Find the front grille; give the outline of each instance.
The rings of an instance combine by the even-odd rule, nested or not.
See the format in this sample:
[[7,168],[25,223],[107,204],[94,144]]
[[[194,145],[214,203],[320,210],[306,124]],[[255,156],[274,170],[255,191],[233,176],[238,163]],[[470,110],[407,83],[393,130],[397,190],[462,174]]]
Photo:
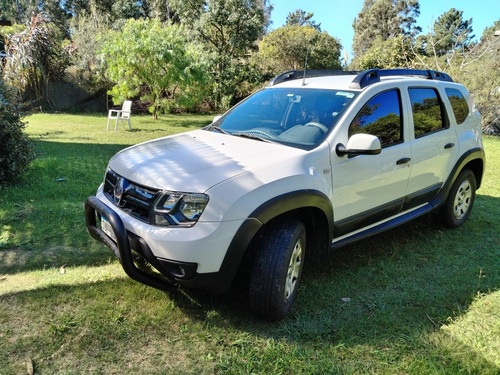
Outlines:
[[150,214],[152,211],[153,205],[159,194],[158,190],[145,187],[128,180],[109,169],[106,174],[104,184],[104,193],[111,202],[132,216],[144,222],[151,224],[152,222],[152,218]]

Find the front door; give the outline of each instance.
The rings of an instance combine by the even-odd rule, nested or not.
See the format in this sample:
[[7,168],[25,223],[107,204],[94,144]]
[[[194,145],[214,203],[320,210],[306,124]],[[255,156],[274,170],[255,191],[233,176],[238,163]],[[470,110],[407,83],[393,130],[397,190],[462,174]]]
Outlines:
[[332,155],[332,170],[333,202],[335,217],[334,237],[338,237],[369,225],[399,213],[402,209],[410,174],[411,148],[410,143],[405,141],[401,100],[401,92],[397,89],[393,89],[378,94],[371,98],[361,109],[349,126],[349,136],[358,133],[368,133],[379,137],[382,145],[382,152],[377,155],[361,155],[350,158],[346,156],[338,157],[333,150]]

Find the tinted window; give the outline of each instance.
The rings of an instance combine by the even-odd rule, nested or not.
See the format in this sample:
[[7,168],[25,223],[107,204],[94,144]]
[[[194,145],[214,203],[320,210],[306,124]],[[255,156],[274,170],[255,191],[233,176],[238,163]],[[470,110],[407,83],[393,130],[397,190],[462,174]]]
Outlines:
[[351,124],[349,130],[349,136],[359,133],[368,133],[379,137],[381,141],[382,146],[390,145],[399,142],[403,140],[402,133],[402,123],[400,105],[400,96],[398,90],[392,90],[377,95],[368,101],[357,115]]
[[469,113],[469,108],[467,103],[460,90],[447,88],[446,93],[448,97],[452,107],[455,117],[457,124],[463,123],[466,119]]
[[432,132],[440,130],[446,127],[446,123],[442,104],[437,91],[431,88],[411,88],[409,91],[413,114],[415,133],[415,137],[420,137]]

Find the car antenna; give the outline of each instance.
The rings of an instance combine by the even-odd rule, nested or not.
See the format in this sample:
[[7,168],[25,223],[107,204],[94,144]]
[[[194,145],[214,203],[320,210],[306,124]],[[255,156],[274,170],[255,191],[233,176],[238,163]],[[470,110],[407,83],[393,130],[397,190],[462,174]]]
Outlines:
[[304,69],[303,77],[302,86],[305,86],[306,84],[305,80],[306,78],[307,63],[308,57],[308,48],[306,48],[306,55]]

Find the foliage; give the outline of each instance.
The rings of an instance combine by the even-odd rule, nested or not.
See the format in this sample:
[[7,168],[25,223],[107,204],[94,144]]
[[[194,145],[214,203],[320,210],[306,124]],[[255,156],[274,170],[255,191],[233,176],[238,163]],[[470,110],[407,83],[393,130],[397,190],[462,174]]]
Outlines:
[[304,10],[298,9],[293,12],[289,12],[286,19],[286,26],[309,26],[314,28],[321,33],[321,24],[317,24],[317,23],[311,19],[314,15],[313,11],[306,13]]
[[364,70],[377,68],[382,69],[392,69],[404,67],[409,68],[414,67],[414,55],[412,47],[413,42],[409,36],[399,35],[393,38],[390,38],[384,41],[379,37],[374,41],[371,46],[362,56],[354,58],[351,64],[350,68],[356,70]]
[[78,17],[73,19],[71,23],[72,32],[72,44],[73,50],[71,54],[71,59],[72,63],[76,68],[77,77],[76,78],[77,83],[89,92],[94,93],[110,87],[109,81],[106,77],[106,68],[100,52],[107,37],[110,31],[112,24],[108,15],[104,13],[92,2],[89,12],[82,11]]
[[462,18],[463,12],[452,8],[437,19],[433,26],[431,32],[424,36],[420,36],[418,39],[419,46],[422,54],[429,56],[446,56],[451,57],[457,52],[464,52],[468,47],[474,35],[472,35],[472,19],[466,20]]
[[390,38],[400,35],[414,35],[421,30],[415,26],[416,18],[420,13],[418,0],[365,0],[361,11],[354,21],[353,26],[354,31],[353,50],[356,57],[359,57],[370,48],[375,41],[380,38],[384,41]]
[[183,27],[173,25],[162,25],[159,21],[135,20],[131,19],[125,25],[121,31],[112,33],[104,43],[103,53],[107,66],[107,73],[110,80],[116,83],[110,92],[116,104],[121,103],[125,100],[140,95],[141,100],[148,101],[150,105],[149,110],[153,114],[153,118],[157,118],[160,111],[169,111],[179,108],[188,108],[192,109],[202,101],[207,78],[201,54],[192,43],[188,43]]
[[30,0],[0,0],[0,8],[2,12],[1,16],[6,19],[18,24],[23,24],[28,23],[32,14],[38,12],[37,5],[34,1]]
[[[442,56],[437,49],[430,49],[433,53],[429,55],[417,47],[422,39],[418,40],[413,51],[413,65],[419,68],[430,69],[446,72],[452,76],[454,80],[464,84],[471,93],[475,103],[481,113],[483,125],[483,130],[491,134],[500,134],[500,108],[498,104],[500,100],[500,37],[495,36],[495,31],[500,29],[500,19],[490,28],[486,29],[479,43],[470,43],[471,20],[467,21],[461,21],[461,12],[452,12],[460,18],[454,21],[456,25],[468,25],[468,28],[452,35],[462,35],[454,41],[453,46],[449,45],[450,50]],[[438,37],[432,32],[426,36],[427,40],[437,41]]]
[[475,44],[467,53],[450,68],[450,74],[457,80],[465,84],[472,94],[476,105],[482,116],[483,128],[486,133],[500,135],[500,37],[495,35],[495,31],[500,29],[500,20],[497,20],[493,27],[486,29],[479,43]]
[[178,0],[173,3],[182,23],[189,26],[198,40],[202,42],[210,60],[210,69],[213,73],[213,77],[215,82],[213,103],[215,107],[222,109],[222,103],[232,103],[237,86],[244,81],[240,71],[245,67],[248,53],[256,48],[256,40],[263,35],[266,25],[266,2],[262,0],[195,0],[187,2]]
[[41,13],[32,17],[30,25],[27,30],[9,36],[6,46],[6,52],[10,57],[6,61],[4,69],[4,78],[6,83],[16,88],[22,93],[28,89],[32,89],[37,97],[42,96],[43,85],[51,79],[55,80],[60,77],[68,63],[68,57],[55,35],[47,17]]
[[23,131],[26,124],[22,121],[19,107],[11,90],[0,80],[0,186],[4,186],[18,180],[26,169],[29,164],[34,158],[34,150],[27,136]]
[[316,28],[309,26],[285,26],[277,29],[264,36],[260,44],[259,58],[264,71],[273,75],[289,70],[298,70],[303,69],[307,59],[307,69],[341,69],[340,58],[340,53],[341,45],[338,39],[331,36],[326,32],[319,32]]

